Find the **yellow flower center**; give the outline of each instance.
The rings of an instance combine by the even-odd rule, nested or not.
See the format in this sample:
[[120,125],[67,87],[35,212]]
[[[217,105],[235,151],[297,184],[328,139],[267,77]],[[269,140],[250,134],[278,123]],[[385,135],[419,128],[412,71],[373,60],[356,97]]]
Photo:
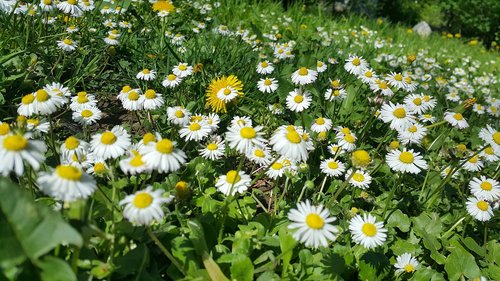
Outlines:
[[410,152],[402,152],[399,157],[399,160],[404,163],[406,164],[410,164],[414,162],[414,157],[412,153]]
[[201,129],[201,125],[198,123],[191,123],[189,126],[189,130],[192,131],[197,131]]
[[49,96],[48,92],[42,89],[38,90],[37,90],[36,94],[36,98],[38,102],[43,102],[49,100],[50,96]]
[[457,147],[458,150],[463,152],[467,150],[467,149],[466,145],[462,144],[458,144]]
[[364,182],[365,178],[363,174],[359,173],[355,173],[352,178],[354,181],[359,182]]
[[422,99],[420,98],[415,98],[413,101],[414,104],[418,106],[420,106],[422,103]]
[[77,100],[78,103],[83,104],[89,101],[86,95],[78,95]]
[[366,150],[357,150],[352,153],[352,161],[355,166],[360,166],[364,167],[369,165],[371,161],[371,158],[369,154]]
[[365,74],[366,77],[371,78],[373,75],[374,74],[370,71],[366,71]]
[[81,114],[82,117],[88,118],[92,116],[93,116],[93,112],[90,110],[86,109],[82,111]]
[[318,61],[317,63],[317,67],[321,68],[324,64],[322,62]]
[[340,91],[338,90],[334,90],[333,93],[334,96],[339,96],[340,95]]
[[[485,153],[489,155],[493,155],[494,153],[494,151],[492,147],[490,146],[485,149]],[[1,132],[0,134],[1,136]]]
[[238,172],[234,170],[230,170],[226,175],[226,181],[230,184],[234,184],[240,181],[241,179]]
[[67,0],[67,3],[71,5],[76,5],[78,1],[76,0]]
[[329,162],[328,162],[327,166],[329,167],[327,168],[333,169],[337,169],[339,166],[337,162],[333,161]]
[[251,139],[255,138],[256,134],[256,130],[251,127],[245,127],[240,130],[240,135],[242,138]]
[[134,196],[134,198],[132,204],[137,208],[142,209],[146,208],[151,205],[153,201],[153,197],[148,193],[144,192],[142,192]]
[[273,83],[272,82],[270,79],[265,79],[264,84],[264,85],[269,86]]
[[488,191],[492,190],[493,185],[489,182],[485,181],[486,182],[482,182],[480,185],[481,189]]
[[489,204],[487,202],[480,200],[482,201],[478,201],[476,205],[478,206],[476,207],[482,211],[487,211],[489,207]]
[[156,98],[156,94],[155,90],[149,89],[145,92],[145,97],[148,99],[154,99]]
[[149,132],[147,133],[143,136],[143,142],[144,144],[148,144],[148,143],[156,141],[156,139],[155,135]]
[[103,173],[106,169],[106,168],[104,164],[104,163],[99,162],[94,165],[94,173],[98,173],[96,174]]
[[301,67],[298,72],[299,75],[304,76],[308,75],[308,71],[306,67]]
[[272,164],[271,168],[274,170],[279,170],[283,168],[283,164],[278,162],[274,162],[276,163]]
[[316,119],[316,124],[320,125],[324,125],[325,123],[325,122],[324,118],[321,117]]
[[401,73],[400,75],[399,73],[395,75],[394,78],[396,81],[402,81],[403,77]]
[[344,137],[344,140],[349,143],[351,143],[351,144],[355,142],[355,140],[354,136],[350,134],[346,134]]
[[207,145],[207,149],[211,151],[213,151],[218,149],[218,145],[215,143],[211,143]]
[[231,94],[231,90],[227,88],[225,88],[223,92],[223,94],[227,96],[227,95]]
[[431,98],[430,96],[426,95],[423,97],[426,102],[429,102]]
[[410,265],[412,264],[407,264],[406,266],[405,264],[404,270],[408,273],[414,272],[415,270],[414,266]]
[[359,66],[361,64],[361,60],[359,58],[355,58],[352,60],[352,64],[355,66]]
[[73,41],[71,39],[67,38],[63,40],[63,43],[67,45],[72,45],[73,43]]
[[150,74],[150,70],[148,69],[144,69],[142,70],[143,74],[148,75],[146,74]]
[[24,136],[20,135],[12,135],[4,138],[3,143],[4,148],[11,151],[20,151],[25,149],[28,145],[28,141]]
[[113,144],[117,141],[117,137],[111,132],[107,131],[109,132],[104,132],[101,136],[101,143],[106,144],[104,145],[109,145]]
[[294,101],[297,103],[301,103],[304,99],[305,98],[301,95],[297,95],[294,97]]
[[478,161],[478,156],[475,156],[471,158],[468,162],[469,162],[473,164],[477,163]]
[[22,103],[28,105],[26,104],[31,104],[34,100],[35,98],[33,94],[28,94],[22,97]]
[[79,146],[80,142],[76,137],[72,136],[69,136],[65,141],[65,145],[67,149],[72,150],[76,149]]
[[493,139],[496,144],[500,145],[500,132],[495,132],[492,136]]
[[377,231],[377,229],[375,225],[371,223],[364,223],[362,227],[362,232],[367,236],[372,237],[376,235]]
[[268,63],[266,62],[261,62],[261,67],[265,68],[268,67]]
[[46,5],[51,5],[52,4],[52,0],[45,0],[42,2]]
[[184,114],[182,110],[178,110],[175,112],[175,116],[178,118],[183,118],[184,116]]
[[408,130],[409,132],[413,133],[417,132],[417,127],[413,125],[414,126],[409,127]]
[[135,101],[139,99],[139,94],[135,91],[131,91],[130,93],[129,91],[128,98],[130,100]]
[[264,151],[260,150],[261,149],[257,149],[254,151],[254,155],[260,158],[263,158],[265,155]]
[[187,69],[187,66],[183,64],[179,65],[178,69],[179,67],[179,70],[184,71]]
[[136,156],[132,158],[133,159],[129,162],[130,164],[131,165],[135,167],[139,167],[144,165],[145,164],[142,159],[142,156],[140,154],[136,154]]
[[81,179],[82,173],[79,169],[73,166],[67,165],[60,165],[56,167],[56,172],[58,176],[66,180],[73,181],[78,181]]
[[394,110],[393,115],[396,117],[402,119],[400,118],[405,118],[406,116],[406,112],[404,108],[398,108]]
[[129,86],[127,85],[123,87],[122,90],[123,94],[124,93],[128,92],[133,89]]
[[384,82],[381,82],[378,84],[380,89],[384,90],[388,89],[388,87],[387,82],[383,81]]
[[390,144],[390,148],[393,149],[397,149],[399,146],[399,142],[397,141],[392,141]]
[[462,114],[458,113],[456,113],[453,115],[454,119],[459,120],[457,121],[463,120],[463,118]]
[[9,124],[5,123],[1,123],[0,126],[0,136],[3,136],[9,133],[10,131],[10,129]]
[[301,138],[299,134],[294,130],[290,131],[286,134],[287,139],[292,143],[294,143],[296,144],[301,142]]
[[310,228],[315,229],[322,229],[324,225],[324,221],[322,217],[317,214],[313,213],[306,215],[306,223]]
[[160,152],[165,154],[169,154],[173,152],[174,148],[173,142],[168,139],[163,139],[156,143],[156,149]]

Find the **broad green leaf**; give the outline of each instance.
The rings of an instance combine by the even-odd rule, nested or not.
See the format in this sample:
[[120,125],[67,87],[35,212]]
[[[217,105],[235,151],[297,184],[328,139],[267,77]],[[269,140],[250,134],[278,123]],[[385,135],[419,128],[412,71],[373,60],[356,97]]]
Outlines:
[[400,229],[403,232],[408,232],[410,228],[410,220],[407,215],[402,212],[402,211],[398,209],[392,213],[388,219],[388,226],[396,227]]
[[422,267],[417,269],[413,275],[409,280],[416,281],[444,281],[446,280],[443,275],[443,274],[433,269],[424,267]]
[[37,265],[41,270],[40,276],[42,281],[75,281],[77,280],[76,276],[72,270],[68,263],[58,258],[52,256],[48,256],[44,258],[44,259],[37,263]]
[[73,228],[65,222],[59,213],[51,210],[46,206],[36,204],[30,197],[27,192],[20,189],[17,185],[13,184],[5,178],[0,178],[0,226],[0,262],[0,266],[7,267],[18,264],[27,258],[35,260],[55,247],[60,244],[72,244],[81,248],[83,241],[81,235]]
[[293,254],[293,250],[296,245],[297,245],[297,241],[288,233],[286,228],[282,228],[279,232],[279,239],[280,243],[281,255],[283,269],[283,273],[287,273],[287,268],[290,263]]
[[249,281],[253,280],[253,278],[254,266],[252,262],[248,257],[248,256],[242,254],[238,254],[233,258],[231,269],[230,267],[232,281],[233,280],[244,281]]
[[468,252],[458,247],[454,248],[450,255],[446,258],[445,269],[448,275],[448,279],[452,281],[461,279],[463,277],[470,279],[474,279],[481,276],[481,272],[475,261],[474,256]]

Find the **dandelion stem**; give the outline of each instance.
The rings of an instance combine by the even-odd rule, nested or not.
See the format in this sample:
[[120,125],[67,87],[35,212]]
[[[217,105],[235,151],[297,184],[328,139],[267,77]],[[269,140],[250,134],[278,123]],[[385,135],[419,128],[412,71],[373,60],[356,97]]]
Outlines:
[[150,227],[146,227],[147,232],[150,237],[158,247],[159,247],[162,252],[171,262],[183,275],[187,275],[186,274],[182,267],[179,263],[174,257],[168,250],[155,235],[152,231]]

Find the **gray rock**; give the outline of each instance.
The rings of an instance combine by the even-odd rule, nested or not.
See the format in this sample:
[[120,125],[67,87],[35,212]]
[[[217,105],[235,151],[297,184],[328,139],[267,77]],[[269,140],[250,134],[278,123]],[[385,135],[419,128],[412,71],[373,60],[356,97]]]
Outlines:
[[413,27],[413,30],[414,32],[422,37],[428,37],[432,32],[431,28],[430,27],[425,21],[421,21]]

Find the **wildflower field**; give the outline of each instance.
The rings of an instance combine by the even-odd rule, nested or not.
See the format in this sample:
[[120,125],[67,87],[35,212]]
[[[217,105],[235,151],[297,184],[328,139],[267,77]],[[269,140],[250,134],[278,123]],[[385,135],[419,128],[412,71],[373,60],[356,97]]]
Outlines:
[[485,50],[477,40],[437,34],[422,37],[406,27],[350,16],[332,16],[322,5],[297,3],[284,10],[280,2],[221,0],[153,0],[149,1],[109,0],[0,0],[0,280],[41,280],[46,281],[105,280],[500,280],[500,182],[500,110],[498,52]]

